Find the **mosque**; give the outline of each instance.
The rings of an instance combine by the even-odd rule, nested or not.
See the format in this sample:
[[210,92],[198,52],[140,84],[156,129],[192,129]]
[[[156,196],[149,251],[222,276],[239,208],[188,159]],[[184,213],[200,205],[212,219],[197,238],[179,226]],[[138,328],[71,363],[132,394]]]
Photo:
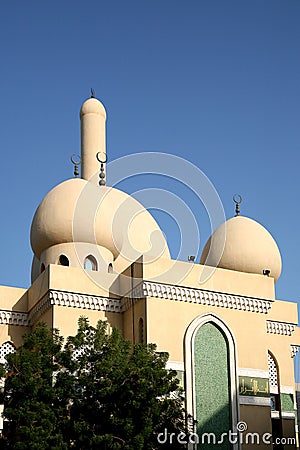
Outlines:
[[[281,273],[281,257],[275,240],[261,224],[238,213],[214,231],[204,248],[199,263],[193,261],[176,261],[171,259],[165,236],[152,216],[137,200],[118,189],[106,186],[106,111],[101,102],[93,96],[84,102],[80,110],[81,132],[81,159],[75,162],[75,177],[62,182],[51,190],[38,206],[32,222],[30,238],[33,252],[32,285],[27,289],[0,285],[0,298],[1,360],[21,344],[23,334],[30,331],[36,323],[42,321],[59,330],[65,337],[76,333],[78,317],[86,316],[93,325],[100,319],[107,321],[108,328],[117,327],[132,342],[156,343],[159,351],[166,351],[170,354],[168,368],[175,369],[185,392],[185,405],[193,438],[187,443],[189,449],[232,449],[297,448],[297,437],[294,368],[293,359],[300,346],[297,309],[297,304],[275,299],[275,284]],[[211,441],[201,439],[209,433]],[[239,441],[233,437],[236,431],[239,435]],[[202,276],[209,269],[210,276]],[[213,443],[213,434],[217,437],[217,442]],[[78,167],[81,162],[81,178]]]

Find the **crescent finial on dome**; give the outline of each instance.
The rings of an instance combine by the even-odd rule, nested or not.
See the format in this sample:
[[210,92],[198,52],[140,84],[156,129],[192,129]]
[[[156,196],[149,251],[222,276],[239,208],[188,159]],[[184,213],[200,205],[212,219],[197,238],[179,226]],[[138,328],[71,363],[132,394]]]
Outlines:
[[235,207],[235,217],[240,215],[240,206],[238,206],[242,203],[242,199],[241,195],[237,194],[234,194],[233,199],[234,202],[236,206]]

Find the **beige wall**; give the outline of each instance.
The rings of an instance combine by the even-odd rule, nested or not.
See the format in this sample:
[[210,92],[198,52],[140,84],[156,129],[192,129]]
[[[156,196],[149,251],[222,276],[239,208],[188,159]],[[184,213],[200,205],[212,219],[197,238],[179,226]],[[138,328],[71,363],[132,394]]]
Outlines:
[[[275,299],[274,279],[266,276],[246,273],[230,270],[217,268],[212,270],[198,264],[193,264],[186,262],[163,259],[161,259],[150,264],[144,264],[144,279],[151,281],[151,280],[159,282],[173,284],[181,286],[186,286],[198,289],[204,289],[227,293],[271,299]],[[211,274],[212,276],[202,283],[200,283],[201,275],[205,269],[205,275]]]
[[18,288],[7,286],[0,286],[0,305],[1,309],[8,310],[23,311],[27,311],[27,289]]
[[[232,331],[237,342],[238,360],[239,367],[268,370],[267,355],[268,349],[272,350],[279,363],[284,369],[282,376],[282,381],[285,385],[289,385],[293,383],[293,362],[290,352],[290,344],[293,344],[295,340],[294,336],[286,336],[271,334],[267,333],[266,324],[266,320],[272,318],[271,313],[267,314],[262,314],[244,311],[233,310],[228,308],[222,308],[157,298],[147,298],[148,342],[154,342],[158,344],[159,350],[170,352],[170,359],[176,361],[183,361],[183,343],[186,330],[190,323],[197,317],[206,313],[212,313],[216,315],[224,321]],[[297,319],[293,313],[293,317],[288,317],[288,319]],[[293,308],[292,313],[296,312]]]

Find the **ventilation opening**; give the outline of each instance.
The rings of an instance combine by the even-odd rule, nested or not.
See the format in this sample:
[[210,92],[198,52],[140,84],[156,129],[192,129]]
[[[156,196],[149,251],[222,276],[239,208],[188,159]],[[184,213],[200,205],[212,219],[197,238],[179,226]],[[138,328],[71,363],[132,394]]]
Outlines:
[[268,355],[268,360],[269,376],[270,388],[276,390],[278,390],[278,384],[279,386],[278,379],[278,371],[276,362],[272,355],[269,352]]
[[84,263],[84,269],[87,270],[97,271],[98,269],[98,265],[96,259],[91,255],[90,255],[86,257]]
[[15,353],[16,351],[15,347],[11,342],[7,341],[8,342],[3,343],[0,348],[0,361],[5,361],[5,359],[8,354]]
[[64,266],[69,266],[69,259],[66,257],[68,256],[66,256],[62,254],[63,255],[60,255],[58,260],[58,264]]

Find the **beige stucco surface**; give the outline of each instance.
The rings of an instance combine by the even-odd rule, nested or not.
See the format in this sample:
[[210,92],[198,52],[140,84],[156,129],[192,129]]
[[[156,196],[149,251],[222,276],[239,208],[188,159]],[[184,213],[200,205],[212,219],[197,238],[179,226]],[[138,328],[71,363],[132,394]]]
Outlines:
[[187,262],[163,259],[157,261],[143,266],[143,273],[146,280],[182,286],[186,286],[197,289],[205,289],[213,291],[249,296],[260,298],[275,299],[274,278],[265,276],[217,268],[208,267],[198,264],[192,264]]
[[1,309],[7,309],[9,310],[13,308],[17,308],[16,304],[17,305],[18,305],[20,311],[21,311],[27,308],[27,297],[26,293],[27,291],[26,289],[7,286],[0,286],[0,305]]
[[241,216],[236,216],[223,223],[211,236],[205,246],[201,256],[201,263],[242,272],[262,274],[265,269],[269,270],[272,277],[277,280],[281,273],[282,264],[279,250],[274,239],[268,231],[260,224],[256,221],[247,217]]

